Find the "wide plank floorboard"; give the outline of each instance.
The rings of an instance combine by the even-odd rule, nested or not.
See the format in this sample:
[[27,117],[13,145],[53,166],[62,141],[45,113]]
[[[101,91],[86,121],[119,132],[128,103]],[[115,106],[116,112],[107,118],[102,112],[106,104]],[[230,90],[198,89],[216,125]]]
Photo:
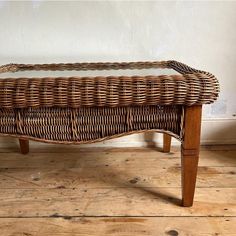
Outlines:
[[149,235],[153,236],[162,235],[195,235],[236,235],[236,150],[233,146],[204,147],[201,152],[194,206],[190,208],[180,207],[181,192],[180,167],[180,152],[178,148],[172,148],[170,153],[165,154],[154,148],[124,149],[98,148],[78,149],[60,146],[54,148],[49,145],[42,145],[31,150],[28,155],[21,155],[14,149],[10,150],[6,148],[0,150],[0,236],[43,236],[112,235],[126,236],[135,235]]

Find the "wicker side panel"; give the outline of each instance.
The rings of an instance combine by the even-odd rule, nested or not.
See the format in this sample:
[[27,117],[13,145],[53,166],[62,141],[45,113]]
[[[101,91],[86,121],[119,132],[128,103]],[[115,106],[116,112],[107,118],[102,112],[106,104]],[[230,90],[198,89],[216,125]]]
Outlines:
[[134,106],[132,107],[117,107],[113,108],[105,107],[75,108],[77,109],[67,108],[35,108],[13,109],[0,109],[0,134],[15,136],[19,137],[22,136],[37,140],[48,142],[73,143],[86,143],[98,141],[131,133],[152,130],[168,131],[176,137],[180,139],[181,129],[181,123],[183,114],[182,110],[182,106]]

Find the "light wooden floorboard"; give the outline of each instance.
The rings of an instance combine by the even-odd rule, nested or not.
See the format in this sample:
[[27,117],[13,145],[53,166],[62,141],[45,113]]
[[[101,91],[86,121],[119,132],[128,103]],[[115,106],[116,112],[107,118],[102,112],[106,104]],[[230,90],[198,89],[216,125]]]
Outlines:
[[102,217],[97,218],[93,217],[86,218],[85,216],[81,218],[75,218],[69,219],[57,218],[15,219],[0,219],[0,225],[1,235],[28,236],[85,236],[102,236],[106,235],[125,236],[144,236],[148,235],[159,236],[165,235],[174,236],[178,235],[183,236],[197,236],[201,235],[208,236],[213,236],[226,235],[231,236],[236,235],[235,230],[236,218],[230,217],[224,217],[220,218],[216,217],[169,217],[168,218],[162,217],[157,217],[153,218],[143,217],[138,218],[134,217],[127,218],[127,217],[112,218]]
[[[137,168],[130,167],[120,168],[114,168],[108,166],[100,167],[87,168],[83,167],[79,168],[43,169],[39,168],[9,169],[0,169],[0,189],[11,188],[15,189],[30,188],[76,188],[87,187],[91,188],[104,187],[180,187],[181,183],[180,171],[180,167],[169,166],[156,168],[151,166],[148,171],[141,167]],[[197,187],[202,188],[214,187],[221,188],[230,188],[236,186],[235,167],[199,167],[199,171],[197,183]]]
[[181,191],[180,184],[180,153],[178,148],[172,148],[171,153],[164,154],[153,148],[131,149],[103,149],[99,148],[70,150],[68,146],[63,150],[60,145],[55,150],[51,147],[43,149],[39,148],[31,151],[29,155],[22,155],[14,150],[10,151],[0,150],[0,236],[33,236],[44,235],[48,236],[91,235],[119,235],[123,236],[140,235],[236,235],[236,152],[235,148],[215,147],[204,147],[201,151],[197,184],[194,206],[190,208],[184,208],[180,206]]
[[96,188],[56,189],[33,189],[1,190],[0,195],[0,217],[42,217],[55,215],[70,216],[236,216],[236,188],[197,188],[195,198],[194,207],[190,208],[185,208],[180,206],[180,197],[181,193],[180,188]]

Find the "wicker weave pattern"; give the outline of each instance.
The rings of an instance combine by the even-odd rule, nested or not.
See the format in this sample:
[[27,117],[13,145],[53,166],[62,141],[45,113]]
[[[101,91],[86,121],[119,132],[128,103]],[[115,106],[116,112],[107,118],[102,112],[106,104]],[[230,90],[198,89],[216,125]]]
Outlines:
[[146,76],[142,77],[138,76],[130,77],[121,76],[117,77],[113,76],[105,77],[82,77],[40,78],[20,78],[18,79],[8,78],[0,80],[0,108],[8,108],[47,107],[69,107],[73,108],[84,107],[116,107],[146,105],[197,105],[211,103],[217,99],[219,91],[219,85],[217,79],[210,73],[194,69],[184,64],[174,61],[166,61],[162,62],[142,62],[120,63],[86,63],[64,64],[49,64],[35,65],[13,64],[7,65],[0,67],[0,72],[13,72],[27,70],[93,70],[116,69],[133,69],[156,68],[171,68],[182,74],[180,75]]
[[136,106],[131,107],[120,107],[112,108],[106,107],[100,108],[96,107],[88,108],[90,107],[73,109],[71,108],[36,108],[14,109],[0,109],[0,133],[18,137],[23,137],[46,142],[69,143],[86,143],[93,142],[137,132],[150,130],[169,131],[169,133],[179,139],[181,139],[181,127],[183,116],[183,110],[181,106]]

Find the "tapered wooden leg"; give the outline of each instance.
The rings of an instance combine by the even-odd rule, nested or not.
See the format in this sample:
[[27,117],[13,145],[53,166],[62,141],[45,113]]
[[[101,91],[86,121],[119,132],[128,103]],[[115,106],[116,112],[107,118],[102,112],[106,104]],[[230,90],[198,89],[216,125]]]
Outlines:
[[163,152],[167,153],[170,152],[171,144],[171,136],[167,134],[164,133],[163,136]]
[[19,139],[20,149],[22,154],[27,154],[29,151],[29,140],[27,140]]
[[184,125],[184,134],[181,152],[182,177],[182,205],[186,207],[191,207],[193,203],[196,181],[198,164],[199,154],[200,142],[201,120],[201,116],[202,106],[191,106],[185,108]]
[[182,199],[182,205],[186,207],[189,207],[193,205],[193,203],[195,188],[197,172],[198,162],[198,154],[194,155],[182,154]]

